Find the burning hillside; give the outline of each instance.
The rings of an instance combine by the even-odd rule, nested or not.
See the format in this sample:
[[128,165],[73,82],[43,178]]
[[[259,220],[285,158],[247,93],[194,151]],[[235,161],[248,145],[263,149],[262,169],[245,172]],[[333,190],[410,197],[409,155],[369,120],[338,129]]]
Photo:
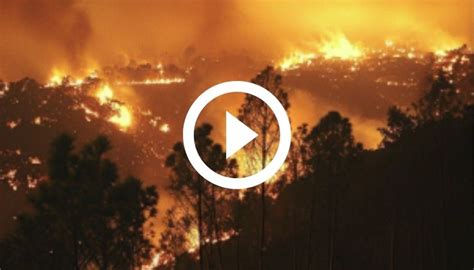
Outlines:
[[[165,183],[161,169],[167,152],[179,137],[182,118],[186,112],[182,102],[176,100],[176,93],[182,93],[184,100],[203,89],[189,87],[211,73],[199,74],[201,70],[215,71],[221,69],[221,63],[226,63],[225,58],[208,59],[200,57],[187,68],[180,69],[173,65],[149,64],[112,67],[92,71],[82,76],[70,75],[54,70],[48,83],[40,84],[31,79],[1,84],[0,99],[2,114],[0,131],[3,135],[1,150],[2,166],[0,170],[1,179],[15,189],[27,187],[32,188],[45,179],[47,152],[44,142],[50,141],[58,132],[69,131],[79,138],[88,138],[97,132],[110,135],[116,145],[114,159],[126,164],[124,173],[141,171],[148,177],[156,177]],[[333,106],[353,114],[355,135],[363,141],[366,146],[375,147],[380,143],[377,128],[384,126],[383,122],[368,123],[366,119],[382,120],[389,105],[407,106],[420,96],[429,84],[429,78],[436,77],[439,70],[444,71],[459,89],[457,93],[472,101],[473,95],[473,54],[466,46],[442,54],[426,53],[392,44],[381,50],[365,51],[363,56],[345,59],[338,57],[329,58],[312,55],[310,61],[296,62],[287,68],[280,66],[285,86],[289,91],[293,103],[289,113],[296,124],[314,119],[319,114]],[[322,101],[321,108],[307,107],[316,99]],[[169,255],[160,253],[157,257],[170,262]],[[153,101],[141,101],[141,95],[154,97]],[[37,134],[37,140],[26,139],[29,134]],[[253,65],[249,65],[247,73],[253,72]],[[356,105],[368,102],[371,106]],[[160,168],[152,171],[145,168],[151,168]],[[222,123],[215,122],[217,128]],[[155,259],[155,266],[160,259]]]
[[[168,143],[157,140],[154,134],[166,135],[173,126],[180,130],[181,122],[152,113],[157,109],[138,101],[140,95],[157,87],[172,85],[184,94],[190,83],[201,80],[195,71],[219,68],[212,66],[223,61],[219,59],[208,62],[199,58],[191,66],[182,69],[174,65],[132,63],[124,67],[107,67],[101,70],[91,70],[83,76],[73,75],[54,69],[48,82],[41,85],[30,79],[12,83],[2,83],[0,98],[4,112],[2,116],[2,128],[6,134],[14,133],[19,135],[34,132],[44,132],[32,130],[49,128],[48,134],[53,134],[55,129],[66,130],[79,134],[98,131],[132,141],[137,153],[133,157],[130,164],[144,164],[144,160],[155,159],[152,163],[159,164],[165,155],[159,153],[170,147],[171,138],[167,139]],[[312,118],[333,106],[354,114],[356,135],[372,148],[379,143],[376,128],[384,125],[368,126],[364,119],[376,120],[383,117],[389,105],[395,104],[406,106],[413,102],[429,84],[428,78],[436,75],[437,70],[443,70],[452,76],[451,80],[468,99],[473,99],[472,87],[473,53],[465,47],[439,54],[418,51],[412,47],[398,46],[389,41],[383,49],[360,49],[361,54],[342,36],[337,36],[332,45],[324,43],[319,52],[306,54],[292,53],[292,57],[281,60],[278,65],[284,75],[285,85],[294,95],[293,108],[290,112],[297,124]],[[42,176],[38,169],[45,161],[44,147],[26,146],[24,142],[6,139],[2,148],[2,157],[9,162],[4,162],[0,175],[14,187],[25,181],[31,188]],[[178,103],[159,104],[159,106],[182,118],[185,112]],[[325,104],[320,108],[308,109],[305,104],[316,98]],[[40,176],[22,172],[20,168],[28,165]],[[175,95],[171,92],[162,92],[157,95],[162,98],[169,94]],[[34,106],[24,107],[24,102],[28,102]],[[372,106],[361,106],[368,101]],[[118,150],[125,147],[119,144]],[[63,119],[66,115],[71,120]],[[9,139],[17,137],[8,135]]]
[[[134,68],[106,68],[103,73],[95,71],[83,77],[68,75],[58,70],[54,70],[50,80],[42,85],[31,79],[27,78],[17,82],[1,83],[0,101],[2,110],[1,129],[5,137],[2,141],[1,153],[2,165],[0,169],[1,180],[8,182],[14,190],[25,183],[31,188],[43,179],[47,152],[42,144],[46,141],[50,141],[58,132],[68,131],[82,138],[90,137],[92,131],[111,135],[118,145],[118,159],[127,159],[130,170],[145,163],[148,158],[162,160],[163,155],[157,154],[164,149],[161,141],[157,139],[156,134],[167,134],[170,130],[170,124],[161,117],[156,115],[148,108],[141,108],[135,102],[126,102],[128,87],[141,83],[145,85],[185,83],[185,77],[177,77],[168,78],[166,69],[159,65],[153,68],[149,65]],[[26,140],[27,135],[35,133],[41,140]],[[178,71],[175,67],[171,72],[177,76]]]
[[[0,195],[13,203],[2,203],[0,237],[8,225],[19,223],[18,211],[27,208],[19,202],[29,193],[34,193],[40,183],[48,183],[51,143],[59,134],[70,133],[80,146],[101,134],[111,139],[113,150],[105,155],[118,165],[120,176],[133,175],[157,187],[160,193],[159,220],[149,225],[162,232],[160,246],[142,269],[170,268],[180,261],[182,269],[196,269],[199,260],[201,269],[228,269],[225,259],[236,255],[239,269],[255,269],[258,256],[261,269],[265,268],[263,255],[272,255],[276,264],[291,257],[292,265],[280,264],[286,268],[339,268],[359,259],[374,262],[390,253],[390,262],[374,269],[395,268],[399,254],[407,251],[420,268],[450,267],[448,239],[439,245],[427,228],[432,221],[435,231],[449,232],[450,209],[458,209],[451,194],[463,194],[463,184],[449,191],[449,185],[455,182],[452,171],[461,172],[464,160],[448,163],[461,154],[465,122],[451,123],[458,133],[434,126],[424,127],[416,117],[420,110],[420,98],[429,99],[429,114],[442,115],[448,99],[472,106],[474,99],[474,43],[472,0],[400,1],[263,1],[119,1],[111,5],[108,1],[0,0]],[[341,164],[319,168],[321,161],[337,157],[322,154],[307,172],[301,172],[309,163],[302,148],[293,147],[286,163],[265,187],[228,194],[208,184],[196,186],[190,180],[176,182],[187,167],[167,158],[173,154],[178,155],[184,117],[190,105],[200,93],[211,86],[224,81],[252,79],[263,70],[270,70],[288,97],[288,111],[296,137],[303,145],[308,139],[308,127],[317,127],[324,117],[322,130],[332,135],[330,128],[341,128],[348,149],[342,149],[341,154],[362,155],[362,164],[350,161],[347,176],[363,187],[352,186],[353,182],[329,169]],[[222,107],[235,114],[244,101],[233,97],[218,100],[203,112],[198,124],[210,122],[212,134],[202,140],[223,145],[225,140],[224,114],[211,106]],[[257,151],[245,149],[236,156],[237,164],[224,173],[244,175],[258,171],[268,160]],[[387,141],[394,141],[405,131],[412,136],[402,142],[405,147],[386,149]],[[344,231],[346,225],[351,228],[326,247],[320,244],[327,240],[326,228],[335,228],[329,235]],[[427,193],[435,189],[432,179],[448,194],[438,192],[418,200],[424,190],[411,183],[429,186]],[[399,174],[390,163],[397,160],[402,171],[412,171],[410,161],[423,167],[412,175]],[[428,141],[433,130],[452,140],[451,145]],[[359,217],[366,209],[369,217],[377,216],[377,221],[353,224]],[[141,225],[135,228],[158,244],[157,235]],[[418,151],[417,146],[426,142],[426,149],[445,151],[438,156]],[[64,248],[48,248],[43,254],[52,259]],[[352,242],[341,240],[353,229],[358,232]],[[358,242],[359,235],[376,238],[369,244]],[[340,186],[323,182],[330,178],[343,181]],[[341,194],[340,202],[336,197],[332,210],[330,195]],[[389,253],[382,247],[381,240],[392,245]],[[82,240],[74,239],[72,247],[84,246]],[[409,203],[396,197],[406,191]],[[446,261],[431,264],[426,262],[438,257]],[[452,147],[452,160],[443,159]],[[352,247],[363,254],[349,255]],[[415,222],[402,214],[412,212]],[[354,268],[372,269],[363,263]],[[417,125],[422,126],[420,133],[412,132]],[[272,221],[265,224],[265,210]],[[442,213],[431,221],[432,213]],[[331,267],[319,265],[331,261]],[[290,253],[287,246],[295,241]],[[325,228],[315,228],[319,221]],[[118,193],[134,189],[129,186]],[[94,257],[95,251],[83,257]],[[428,204],[434,208],[424,212]],[[273,152],[270,147],[261,152]],[[183,203],[183,193],[189,200]]]

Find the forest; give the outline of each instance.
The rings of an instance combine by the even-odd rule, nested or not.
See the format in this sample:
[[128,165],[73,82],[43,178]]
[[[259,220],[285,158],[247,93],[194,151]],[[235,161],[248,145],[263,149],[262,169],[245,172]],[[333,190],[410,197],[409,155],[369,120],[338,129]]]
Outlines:
[[[274,178],[256,188],[235,191],[214,186],[195,172],[187,159],[182,143],[178,141],[168,153],[164,165],[170,181],[167,187],[176,203],[165,212],[158,212],[159,192],[155,186],[147,186],[139,179],[132,177],[120,178],[118,172],[119,165],[106,156],[114,142],[101,135],[78,149],[73,135],[61,134],[50,145],[47,180],[41,182],[28,196],[30,210],[17,217],[14,230],[0,242],[0,269],[233,269],[330,269],[469,269],[473,266],[472,195],[472,146],[473,106],[458,89],[446,73],[441,70],[433,76],[430,86],[422,97],[407,108],[392,106],[387,113],[386,127],[380,128],[383,139],[378,149],[368,150],[354,138],[351,120],[337,111],[330,111],[321,118],[294,128],[293,141],[285,166]],[[212,139],[213,125],[205,123],[196,129],[195,142],[201,157],[210,168],[224,175],[235,176],[251,173],[266,166],[271,159],[278,142],[278,126],[272,113],[260,100],[248,95],[239,109],[239,119],[259,133],[259,137],[245,148],[245,162],[235,159],[226,160],[224,148]],[[273,67],[267,67],[250,80],[272,92],[287,110],[291,108],[291,97],[284,88],[284,79]],[[157,241],[152,241],[157,222],[165,225]],[[147,267],[158,256],[159,264]]]

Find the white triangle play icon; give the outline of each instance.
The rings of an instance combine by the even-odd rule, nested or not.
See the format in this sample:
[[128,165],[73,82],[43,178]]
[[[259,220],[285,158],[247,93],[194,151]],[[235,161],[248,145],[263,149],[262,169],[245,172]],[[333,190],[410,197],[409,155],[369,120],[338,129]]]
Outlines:
[[231,114],[228,112],[226,112],[226,158],[228,158],[258,136],[258,134],[256,133]]

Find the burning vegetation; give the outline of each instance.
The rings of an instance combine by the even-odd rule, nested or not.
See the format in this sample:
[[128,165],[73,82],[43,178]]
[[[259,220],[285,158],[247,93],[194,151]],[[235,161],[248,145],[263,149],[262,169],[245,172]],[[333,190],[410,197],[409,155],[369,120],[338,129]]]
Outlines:
[[[147,7],[122,1],[110,9],[100,2],[19,1],[0,2],[2,38],[0,51],[0,91],[0,197],[8,198],[34,194],[33,207],[41,216],[18,215],[19,210],[7,212],[6,223],[18,229],[7,241],[0,240],[0,268],[33,268],[39,265],[51,269],[113,269],[125,265],[130,269],[332,269],[351,267],[355,269],[454,269],[471,267],[467,237],[471,226],[463,221],[470,212],[472,165],[472,106],[474,99],[474,56],[472,46],[471,2],[420,4],[403,1],[388,11],[385,0],[365,6],[349,4],[341,13],[342,3],[317,5],[312,2],[249,3],[232,1],[205,3],[150,3]],[[246,80],[250,79],[275,93],[288,110],[294,130],[292,149],[280,173],[259,188],[235,192],[218,188],[203,180],[190,166],[180,144],[182,120],[191,101],[206,87],[225,80]],[[278,135],[264,106],[248,98],[238,105],[241,120],[268,133],[232,159],[225,160],[219,121],[199,126],[196,139],[204,160],[215,170],[228,176],[250,175],[264,167],[272,157]],[[70,149],[68,158],[52,160],[50,142],[66,130],[81,143],[101,133],[110,138],[114,147],[111,153],[92,143],[80,151]],[[65,161],[95,163],[94,168],[108,167],[102,172],[70,166],[77,179],[103,177],[105,185],[85,181],[68,186],[50,184],[57,175],[51,166]],[[134,174],[159,187],[162,200],[156,213],[158,195],[142,187],[136,179],[119,179],[123,175]],[[60,189],[75,190],[80,183],[80,192],[51,201],[40,201]],[[91,206],[90,192],[100,194],[90,212],[80,210]],[[57,210],[43,215],[48,208]],[[73,262],[58,258],[75,258]]]
[[356,63],[372,58],[404,58],[421,60],[434,57],[441,60],[451,52],[456,50],[464,45],[457,43],[452,43],[449,47],[445,45],[432,50],[416,49],[416,45],[403,44],[399,44],[389,39],[384,41],[385,46],[378,48],[370,48],[364,47],[360,44],[356,45],[349,41],[343,33],[335,33],[318,42],[308,50],[298,50],[291,52],[288,56],[277,62],[277,66],[283,71],[286,71],[310,66],[316,62],[335,60],[348,61]]

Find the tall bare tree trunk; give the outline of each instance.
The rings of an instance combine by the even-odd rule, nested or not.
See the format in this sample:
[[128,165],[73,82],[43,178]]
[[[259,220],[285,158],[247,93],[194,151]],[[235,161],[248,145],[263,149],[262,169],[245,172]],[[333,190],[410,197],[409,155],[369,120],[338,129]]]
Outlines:
[[328,269],[331,270],[333,269],[334,262],[334,258],[335,236],[335,232],[337,209],[337,200],[332,198],[335,197],[333,193],[332,188],[330,188],[330,198],[329,217],[330,215],[329,225],[330,229],[329,230],[329,240],[328,261]]
[[199,183],[198,184],[198,230],[199,238],[198,236],[199,244],[199,256],[200,270],[204,270],[204,264],[202,238],[203,233],[202,214],[202,179],[198,179]]
[[395,226],[393,218],[394,218],[392,213],[392,223],[390,227],[390,243],[389,241],[390,248],[390,252],[389,257],[390,255],[389,262],[389,268],[390,270],[394,270],[394,263],[395,263],[394,259],[395,247],[394,249],[395,239]]
[[75,270],[79,270],[80,268],[79,256],[78,245],[77,227],[77,226],[74,222],[73,225],[73,242],[74,264],[74,268]]
[[297,250],[298,246],[296,234],[297,234],[296,229],[296,217],[295,208],[293,208],[291,214],[290,213],[291,224],[293,239],[293,269],[296,270],[298,269],[298,261]]
[[265,206],[265,183],[261,183],[261,204],[262,208],[261,215],[261,230],[260,249],[260,270],[264,270],[264,261],[265,241],[265,213],[266,215]]
[[[264,253],[266,248],[265,245],[265,217],[266,213],[265,200],[265,183],[264,181],[261,185],[261,204],[262,208],[261,215],[261,229],[260,250],[260,270],[264,270]],[[267,153],[267,144],[266,146],[267,134],[265,126],[262,130],[262,139],[263,137],[262,146],[262,170],[264,169],[266,165]]]
[[[236,226],[237,231],[236,240],[236,269],[239,270],[240,270],[240,235],[240,222],[238,219]],[[240,201],[238,207],[240,208]],[[240,220],[240,217],[239,218]]]
[[312,259],[312,254],[313,256],[312,249],[313,227],[315,206],[316,196],[316,188],[315,179],[313,179],[312,182],[312,187],[311,204],[310,208],[308,236],[307,249],[308,254],[307,265],[307,269],[309,270],[311,269]]
[[446,176],[447,175],[446,170],[447,172],[446,165],[446,155],[443,147],[445,144],[443,140],[439,138],[437,134],[434,134],[434,140],[437,146],[440,162],[442,163],[440,167],[441,180],[440,183],[440,188],[441,212],[441,216],[443,229],[442,238],[441,248],[442,254],[441,258],[442,262],[442,269],[447,270],[448,268],[448,260],[447,239],[448,235],[447,228],[447,192],[449,188],[449,183]]
[[424,268],[425,263],[424,248],[425,241],[424,240],[424,217],[423,208],[422,210],[420,206],[420,210],[419,216],[420,220],[419,229],[419,239],[420,243],[419,247],[420,251],[420,269],[423,270]]
[[215,192],[215,186],[213,185],[211,186],[212,206],[212,216],[214,233],[214,237],[216,241],[218,257],[218,269],[223,269],[221,244],[219,237],[220,230],[219,225],[217,221],[216,199]]

